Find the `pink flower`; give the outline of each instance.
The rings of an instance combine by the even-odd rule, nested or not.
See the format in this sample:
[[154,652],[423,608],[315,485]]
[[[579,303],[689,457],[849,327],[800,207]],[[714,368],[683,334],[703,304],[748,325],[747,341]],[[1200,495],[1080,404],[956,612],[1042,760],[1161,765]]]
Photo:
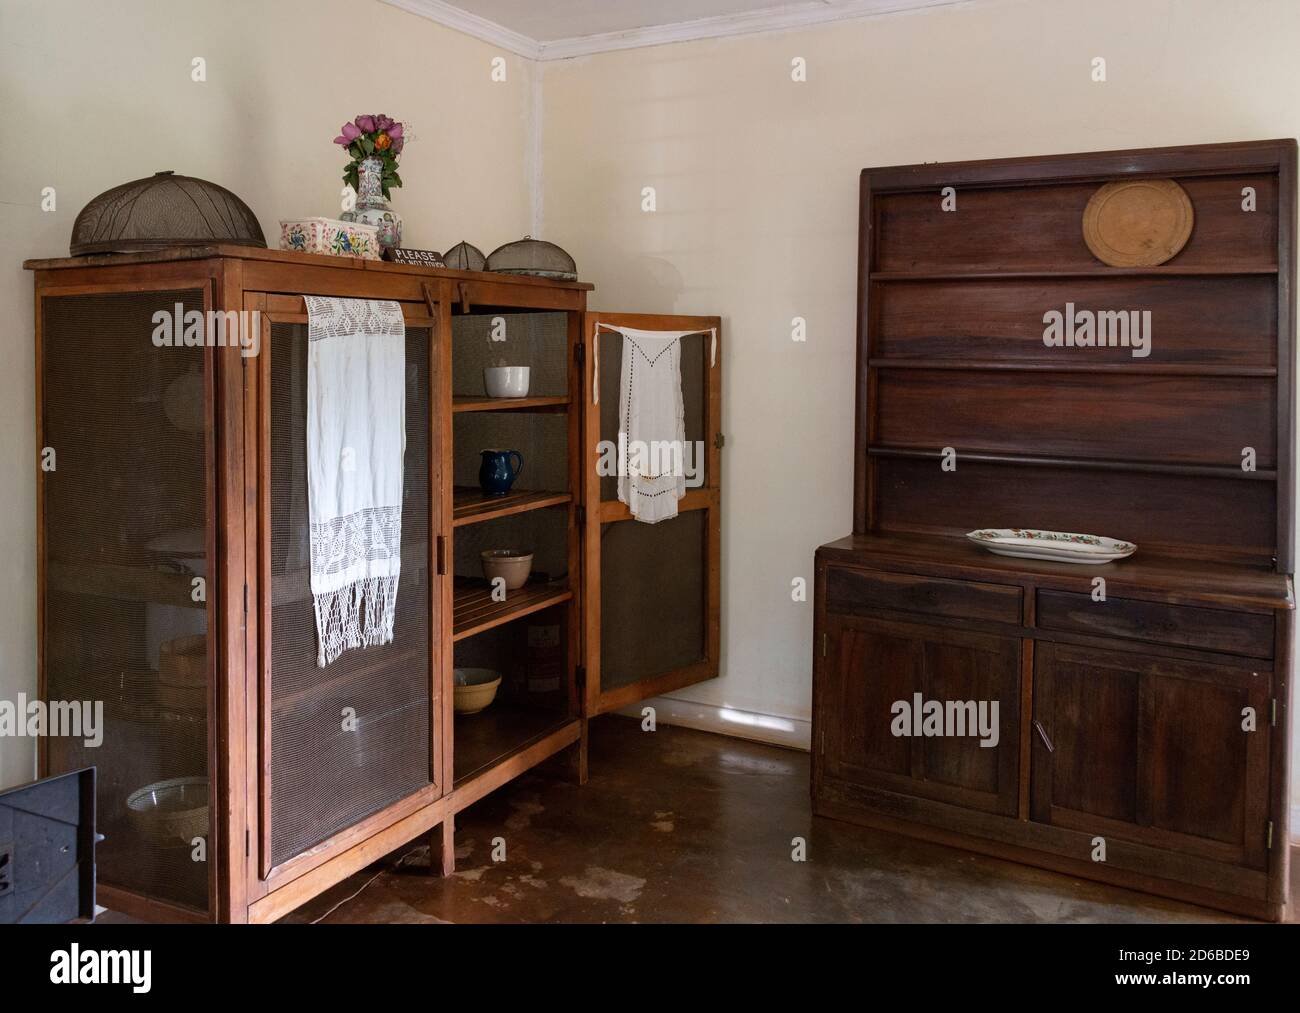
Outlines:
[[335,138],[333,143],[346,147],[350,145],[356,138],[360,136],[361,132],[354,124],[350,123],[343,124],[341,135]]
[[377,129],[381,132],[388,132],[395,122],[385,114],[378,114],[375,119]]
[[404,138],[398,136],[394,137],[390,132],[389,136],[392,141],[391,151],[394,156],[400,154],[404,145]]
[[403,124],[400,122],[390,122],[390,125],[384,129],[394,141],[395,141],[403,136]]
[[359,128],[362,133],[372,133],[376,131],[376,126],[375,117],[371,115],[361,115],[355,118],[355,125]]

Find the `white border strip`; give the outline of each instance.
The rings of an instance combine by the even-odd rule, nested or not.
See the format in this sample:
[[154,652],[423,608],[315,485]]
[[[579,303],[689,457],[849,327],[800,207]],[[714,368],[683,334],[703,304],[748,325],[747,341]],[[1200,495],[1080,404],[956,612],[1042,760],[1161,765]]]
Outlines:
[[427,18],[447,27],[498,46],[516,54],[535,60],[540,59],[541,51],[539,43],[534,39],[505,27],[493,21],[471,13],[443,0],[381,0],[383,2],[413,14]]
[[649,706],[655,709],[656,724],[673,725],[805,751],[809,751],[811,743],[811,723],[809,719],[779,716],[697,702],[661,695],[618,710],[619,714],[641,720],[643,708]]
[[795,30],[842,21],[863,19],[936,7],[968,4],[974,0],[844,0],[834,3],[812,2],[765,10],[710,17],[676,23],[537,43],[541,60],[558,60],[609,52],[691,41]]
[[939,7],[970,5],[980,0],[807,0],[777,8],[703,18],[682,22],[541,42],[442,0],[382,0],[384,2],[534,60],[547,61],[696,40],[795,30],[834,22],[862,19]]

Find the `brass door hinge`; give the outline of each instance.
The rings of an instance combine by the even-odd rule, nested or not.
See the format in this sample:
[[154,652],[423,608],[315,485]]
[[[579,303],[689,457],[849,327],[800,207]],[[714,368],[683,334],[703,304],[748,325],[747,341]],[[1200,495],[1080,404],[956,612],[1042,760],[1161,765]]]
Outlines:
[[1266,836],[1266,850],[1271,850],[1273,841],[1273,821],[1267,821]]
[[1277,702],[1275,697],[1270,702],[1270,724],[1275,727],[1277,723]]
[[722,449],[725,444],[725,435],[720,432],[715,434],[713,445],[716,449]]
[[822,637],[822,656],[827,658],[828,652],[828,633],[823,632]]

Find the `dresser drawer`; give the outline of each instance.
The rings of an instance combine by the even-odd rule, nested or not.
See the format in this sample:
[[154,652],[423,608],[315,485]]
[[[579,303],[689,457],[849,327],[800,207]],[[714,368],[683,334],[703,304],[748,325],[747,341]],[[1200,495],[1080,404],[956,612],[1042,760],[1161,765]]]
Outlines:
[[883,609],[952,618],[978,620],[1019,625],[1022,618],[1022,589],[1015,587],[914,575],[859,570],[833,566],[828,570],[826,582],[826,607],[828,611],[844,614],[859,614]]
[[1089,594],[1039,590],[1036,601],[1036,624],[1039,628],[1136,640],[1260,658],[1271,658],[1273,654],[1274,620],[1270,614],[1258,614],[1117,598],[1094,602]]

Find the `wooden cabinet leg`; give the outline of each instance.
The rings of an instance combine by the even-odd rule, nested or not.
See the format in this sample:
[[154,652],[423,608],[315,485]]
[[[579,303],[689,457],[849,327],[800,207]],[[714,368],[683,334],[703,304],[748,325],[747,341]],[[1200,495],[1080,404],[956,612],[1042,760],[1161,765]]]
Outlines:
[[582,718],[580,724],[580,739],[569,748],[569,761],[571,777],[580,785],[585,785],[588,780],[588,719]]
[[446,877],[455,873],[454,817],[448,813],[443,822],[430,830],[430,875]]

